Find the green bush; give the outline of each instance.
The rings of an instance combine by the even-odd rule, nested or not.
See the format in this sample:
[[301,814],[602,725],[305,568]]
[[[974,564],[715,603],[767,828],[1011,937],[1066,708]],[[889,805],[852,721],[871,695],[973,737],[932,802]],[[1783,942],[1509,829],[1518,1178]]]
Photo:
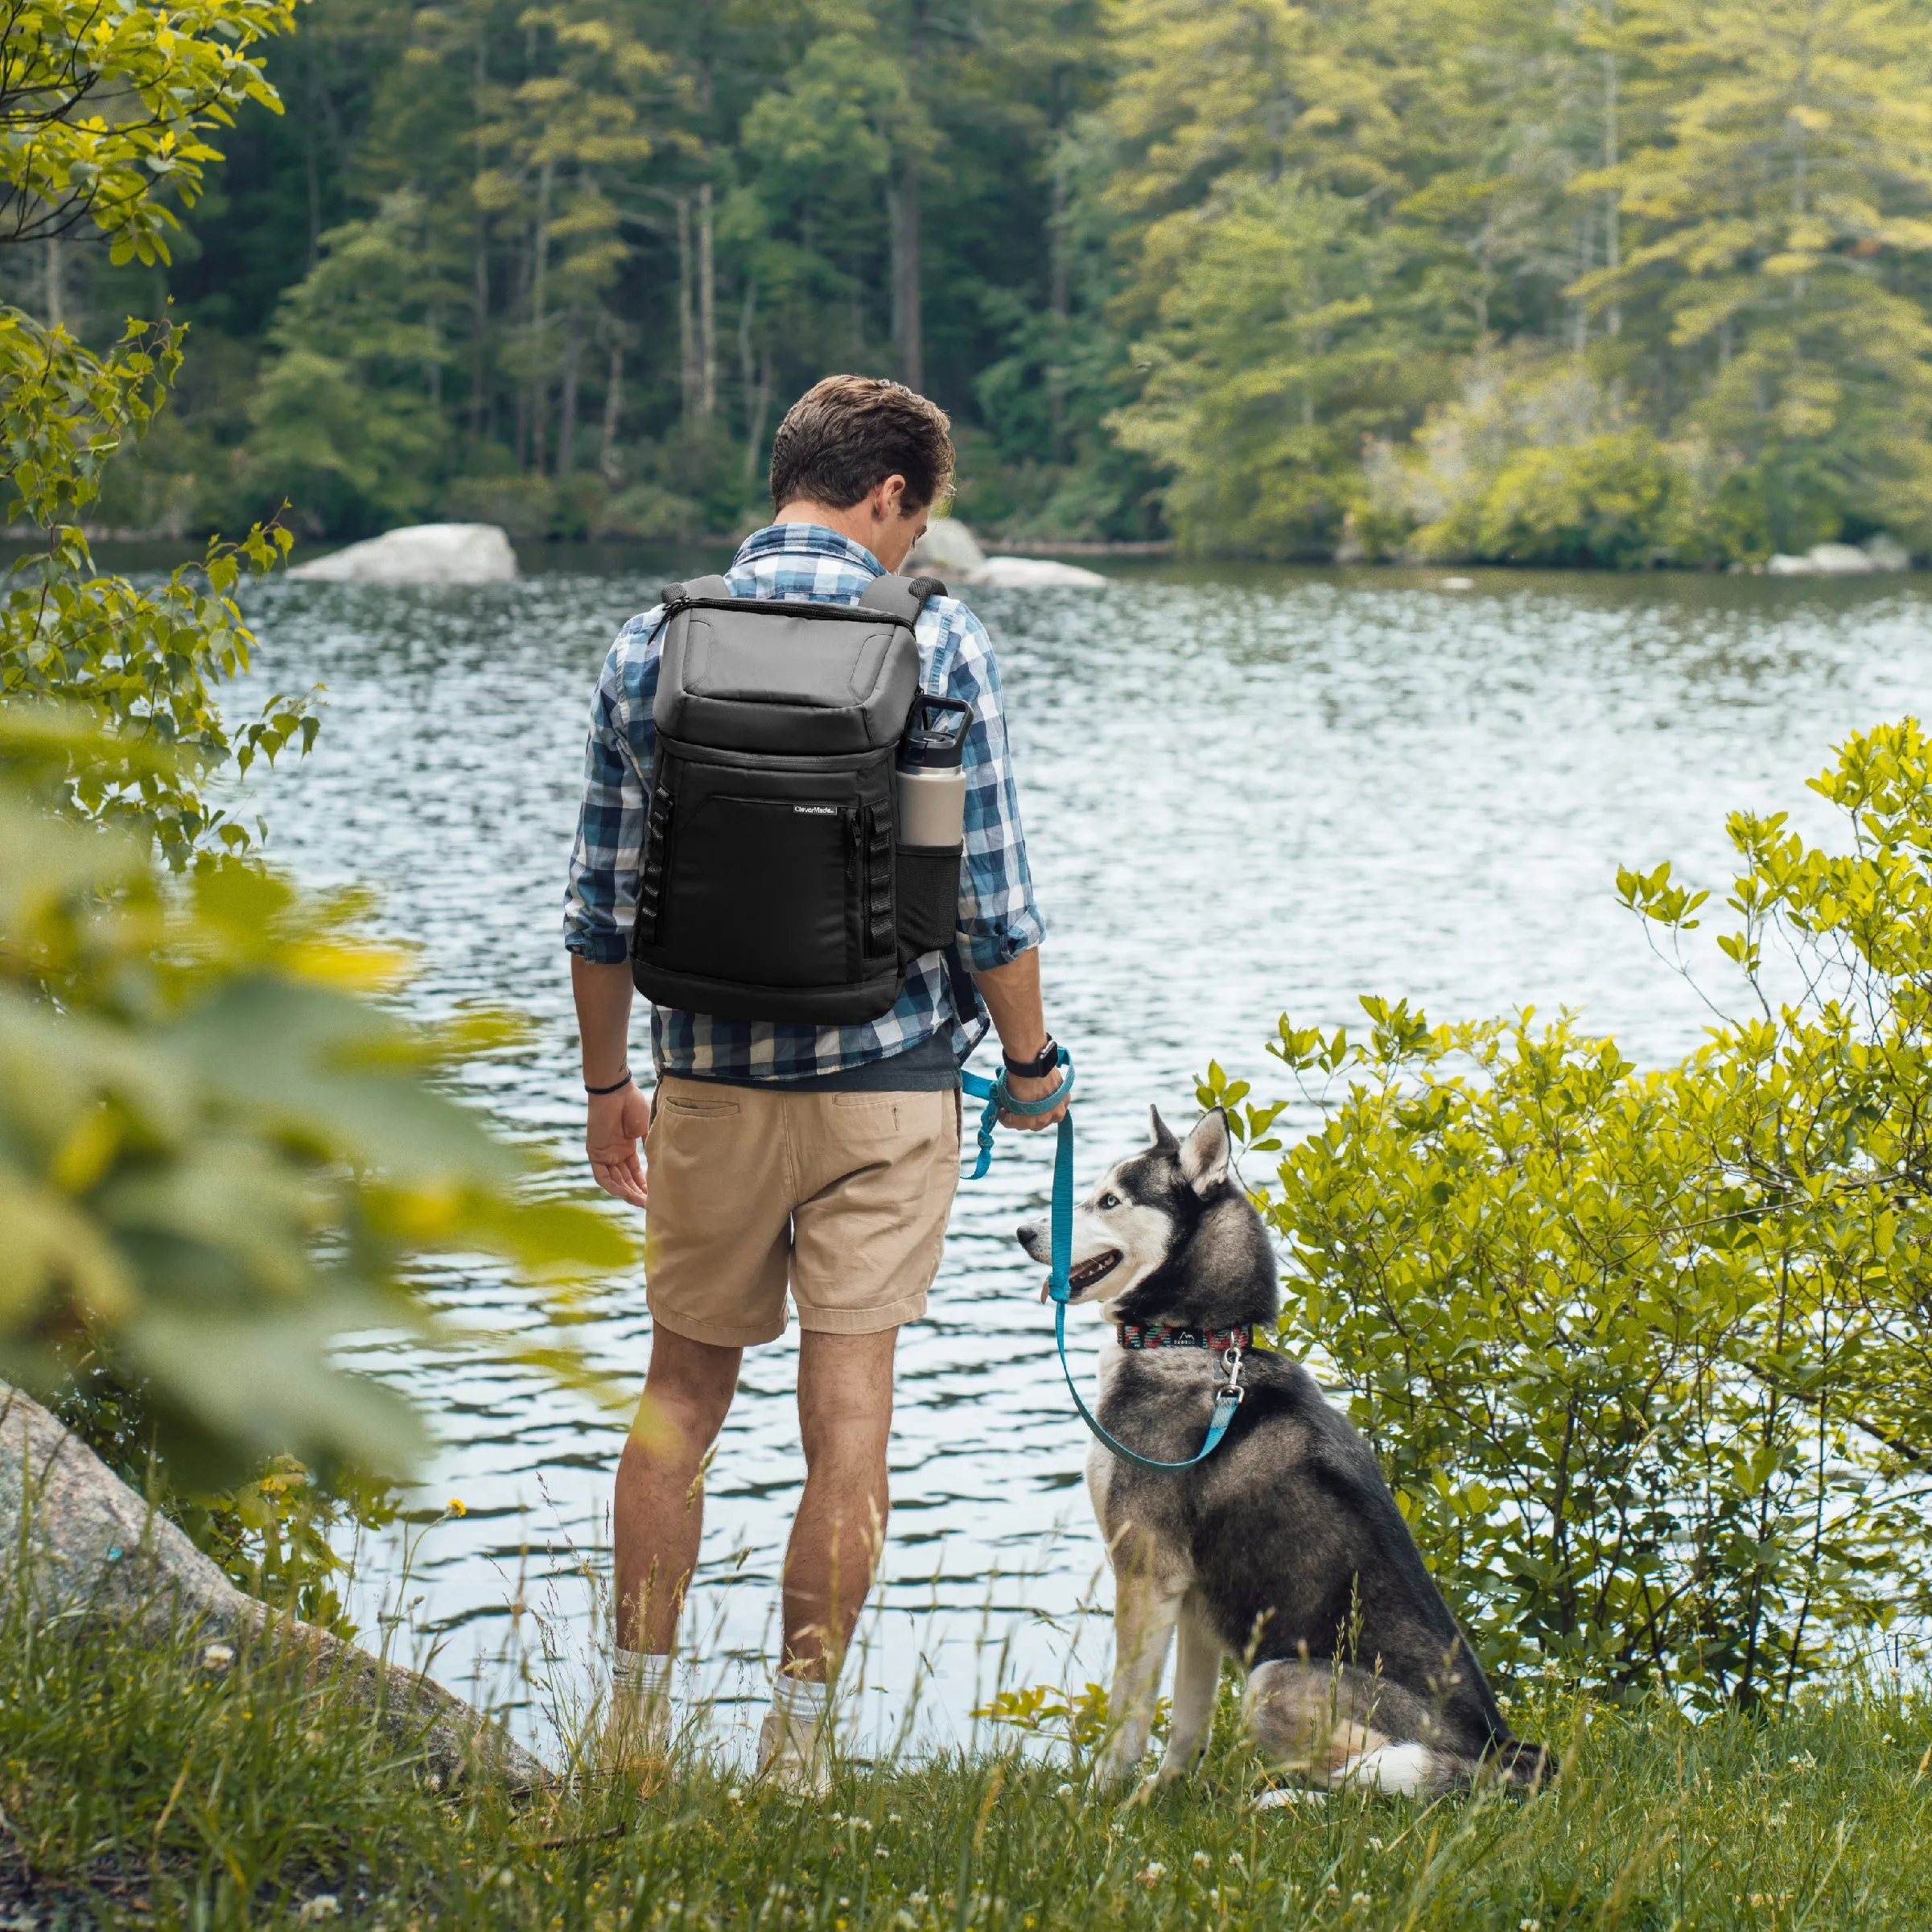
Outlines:
[[[1404,1004],[1368,999],[1366,1040],[1281,1024],[1271,1049],[1325,1106],[1324,1127],[1287,1148],[1258,1197],[1288,1254],[1283,1341],[1333,1372],[1382,1458],[1405,1514],[1484,1653],[1513,1672],[1545,1665],[1625,1694],[1660,1683],[1693,1705],[1753,1704],[1818,1678],[1926,1608],[1932,1580],[1918,1501],[1932,1448],[1932,748],[1911,720],[1851,739],[1814,787],[1846,814],[1848,850],[1828,854],[1789,834],[1783,818],[1733,817],[1729,834],[1745,863],[1728,901],[1740,922],[1718,943],[1740,970],[1747,1010],[1679,1065],[1646,1073],[1565,1016],[1434,1027]],[[1672,883],[1668,866],[1619,876],[1623,899],[1675,942],[1705,900]],[[1230,1105],[1244,1139],[1271,1152],[1278,1108],[1256,1108],[1214,1068],[1201,1094]]]
[[[433,1333],[409,1258],[436,1247],[498,1254],[529,1271],[552,1316],[566,1320],[585,1276],[632,1258],[616,1224],[586,1207],[532,1198],[529,1164],[438,1090],[450,1065],[514,1037],[512,1022],[480,1014],[433,1030],[405,1024],[391,1005],[405,961],[362,937],[357,896],[307,896],[260,864],[251,827],[214,800],[214,788],[317,730],[306,700],[274,696],[253,719],[225,714],[220,687],[248,665],[253,641],[231,595],[243,566],[266,571],[288,550],[286,529],[259,527],[150,590],[95,573],[80,520],[97,503],[107,469],[152,423],[181,360],[178,332],[135,322],[101,354],[15,309],[0,308],[0,468],[10,487],[7,518],[43,532],[40,546],[14,566],[0,613],[0,1374],[44,1394],[194,1529],[236,1576],[325,1621],[338,1621],[324,1531],[336,1510],[378,1510],[365,1473],[400,1472],[420,1441],[414,1413],[401,1396],[332,1359],[345,1335],[385,1327]],[[276,105],[248,48],[293,23],[282,0],[211,0],[168,16],[47,6],[7,31],[66,47],[0,134],[0,180],[111,233],[118,253],[165,258],[166,181],[190,200],[210,149],[200,137],[245,101]],[[404,273],[408,208],[348,248],[295,311],[332,339],[299,354],[355,345],[357,274]],[[523,1358],[565,1376],[581,1374],[569,1349],[542,1342]],[[89,99],[146,103],[126,126],[83,108]],[[377,356],[406,355],[411,338],[392,335],[361,346]]]

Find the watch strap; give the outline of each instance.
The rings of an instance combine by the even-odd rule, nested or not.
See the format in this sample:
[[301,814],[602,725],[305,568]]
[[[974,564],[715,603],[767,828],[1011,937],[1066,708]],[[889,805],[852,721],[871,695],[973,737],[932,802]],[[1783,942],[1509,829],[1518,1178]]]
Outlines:
[[1058,1065],[1059,1049],[1057,1042],[1049,1036],[1040,1053],[1031,1061],[1020,1061],[1002,1050],[1002,1059],[1008,1073],[1019,1077],[1034,1079],[1043,1078]]

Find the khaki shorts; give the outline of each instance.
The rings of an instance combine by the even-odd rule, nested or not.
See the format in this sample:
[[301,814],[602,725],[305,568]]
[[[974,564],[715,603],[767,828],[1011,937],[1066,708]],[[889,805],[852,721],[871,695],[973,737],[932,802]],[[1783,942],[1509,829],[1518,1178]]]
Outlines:
[[792,1093],[665,1077],[658,1083],[645,1147],[649,1192],[646,1234],[647,1300],[654,1320],[686,1338],[727,1346],[768,1343],[785,1332],[788,1282],[803,1329],[861,1335],[888,1329],[921,1316],[937,1268],[959,1168],[959,1105],[957,1091]]

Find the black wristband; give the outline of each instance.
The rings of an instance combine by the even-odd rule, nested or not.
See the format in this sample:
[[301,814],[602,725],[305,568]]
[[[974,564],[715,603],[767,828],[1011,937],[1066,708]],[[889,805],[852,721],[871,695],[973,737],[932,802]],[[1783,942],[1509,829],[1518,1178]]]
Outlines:
[[628,1066],[619,1081],[609,1086],[599,1087],[591,1086],[586,1083],[585,1090],[587,1095],[603,1097],[618,1092],[632,1084],[632,1076]]
[[1050,1035],[1040,1054],[1030,1061],[1018,1061],[1003,1049],[1002,1058],[1007,1072],[1016,1077],[1035,1079],[1043,1078],[1058,1065],[1059,1048]]

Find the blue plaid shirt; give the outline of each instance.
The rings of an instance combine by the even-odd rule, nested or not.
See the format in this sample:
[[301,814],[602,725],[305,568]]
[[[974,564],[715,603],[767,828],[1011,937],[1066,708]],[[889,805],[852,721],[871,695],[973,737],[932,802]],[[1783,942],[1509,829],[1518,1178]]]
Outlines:
[[[975,718],[966,744],[965,855],[958,913],[962,954],[978,970],[1003,966],[1040,943],[1044,929],[1033,898],[991,645],[980,622],[956,599],[930,600],[916,628],[924,690],[970,702]],[[661,662],[657,608],[628,621],[611,649],[593,700],[584,799],[566,890],[566,946],[596,964],[627,961],[655,744],[653,707]],[[949,1027],[954,1053],[962,1057],[970,1040],[954,1009],[942,954],[934,951],[912,962],[896,1005],[878,1021],[842,1028],[740,1020],[654,1007],[652,1051],[658,1071],[778,1081],[841,1072],[907,1050]],[[853,603],[883,569],[867,549],[822,525],[797,523],[768,526],[745,539],[727,575],[734,595]]]

